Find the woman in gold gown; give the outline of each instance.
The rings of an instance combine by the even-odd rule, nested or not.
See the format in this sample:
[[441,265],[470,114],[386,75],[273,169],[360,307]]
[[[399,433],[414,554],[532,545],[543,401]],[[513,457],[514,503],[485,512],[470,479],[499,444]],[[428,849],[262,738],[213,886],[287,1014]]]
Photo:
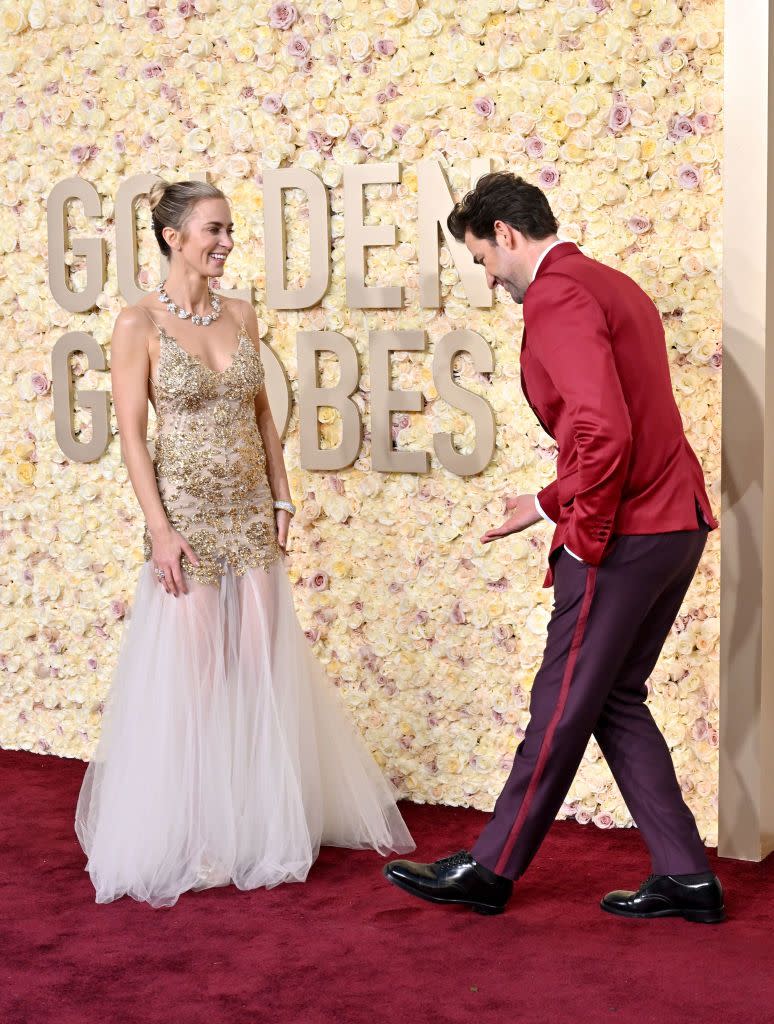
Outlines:
[[[77,808],[76,827],[99,903],[127,894],[156,906],[172,905],[184,891],[232,882],[242,890],[305,878],[322,844],[403,852],[414,848],[390,787],[352,726],[335,690],[312,655],[296,617],[283,559],[292,507],[280,442],[268,407],[254,311],[248,303],[218,298],[208,280],[220,276],[233,244],[229,205],[220,190],[198,181],[155,185],[150,197],[156,237],[171,266],[164,286],[118,316],[112,343],[113,394],[125,462],[145,518],[145,560],[126,627],[97,752],[86,773]],[[158,415],[153,461],[146,445],[148,399]]]

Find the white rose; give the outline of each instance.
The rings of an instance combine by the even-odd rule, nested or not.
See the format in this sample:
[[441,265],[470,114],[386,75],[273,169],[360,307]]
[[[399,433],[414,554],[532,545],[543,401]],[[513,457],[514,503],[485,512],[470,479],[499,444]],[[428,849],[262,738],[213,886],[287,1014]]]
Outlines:
[[451,81],[454,74],[454,69],[448,60],[434,59],[427,65],[426,72],[426,77],[428,81],[435,85],[440,85],[445,84]]
[[264,167],[275,169],[279,167],[282,162],[283,156],[283,151],[281,147],[273,145],[263,147],[261,151],[261,162]]
[[225,169],[227,177],[244,178],[249,176],[251,169],[251,163],[248,157],[241,153],[235,153],[228,158],[225,164]]
[[399,49],[390,60],[390,74],[392,78],[399,78],[406,74],[410,69],[411,65],[408,53],[403,49]]
[[0,31],[6,35],[14,35],[23,32],[27,25],[27,17],[23,8],[17,4],[8,6],[0,13]]
[[193,56],[197,58],[203,58],[209,55],[212,51],[212,42],[201,36],[195,36],[190,42],[188,46],[188,52]]
[[28,14],[28,19],[30,27],[34,30],[44,27],[47,17],[47,11],[43,3],[39,2],[39,0],[35,0],[30,7]]
[[[322,162],[322,158],[319,152],[311,150],[304,150],[297,158],[296,163],[305,169],[313,171],[317,171]],[[298,244],[303,248],[303,243]]]
[[408,130],[403,137],[403,141],[409,146],[416,147],[422,145],[426,137],[424,129],[418,124],[413,124]]
[[352,59],[357,62],[363,62],[371,51],[371,43],[368,35],[364,32],[356,32],[349,38],[348,43],[349,48]]
[[435,13],[429,8],[424,8],[418,14],[413,23],[413,28],[422,36],[428,37],[436,35],[441,29],[441,23]]
[[393,12],[397,19],[402,21],[411,18],[416,14],[418,9],[417,0],[386,0],[386,7]]
[[165,33],[168,38],[172,39],[180,37],[186,29],[186,20],[180,16],[170,15],[165,18]]
[[342,171],[341,166],[327,162],[321,176],[324,183],[328,188],[335,188],[341,183],[342,177]]
[[325,123],[325,129],[327,134],[335,138],[341,138],[345,136],[349,129],[349,119],[340,113],[335,113],[328,116]]
[[509,43],[503,43],[498,52],[497,61],[499,67],[503,70],[511,70],[519,68],[523,62],[523,56],[520,49],[514,45]]
[[199,153],[205,152],[208,148],[211,142],[211,137],[208,131],[201,128],[195,128],[189,132],[185,138],[185,147],[192,152]]

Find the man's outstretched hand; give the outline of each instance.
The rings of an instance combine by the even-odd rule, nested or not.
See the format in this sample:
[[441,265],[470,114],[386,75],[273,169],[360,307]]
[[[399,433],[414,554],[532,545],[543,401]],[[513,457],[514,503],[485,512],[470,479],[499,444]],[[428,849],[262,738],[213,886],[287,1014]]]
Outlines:
[[542,519],[536,509],[534,494],[523,494],[507,498],[505,504],[505,513],[511,513],[500,526],[489,530],[481,538],[481,542],[485,544],[497,539],[520,532]]

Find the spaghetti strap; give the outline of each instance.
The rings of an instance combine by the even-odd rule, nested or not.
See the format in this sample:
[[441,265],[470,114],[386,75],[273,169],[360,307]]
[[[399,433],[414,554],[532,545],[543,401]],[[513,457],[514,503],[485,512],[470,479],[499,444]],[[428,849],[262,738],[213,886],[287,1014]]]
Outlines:
[[138,308],[142,309],[145,313],[150,321],[156,328],[160,334],[164,333],[163,330],[159,324],[150,313],[146,307],[138,303]]

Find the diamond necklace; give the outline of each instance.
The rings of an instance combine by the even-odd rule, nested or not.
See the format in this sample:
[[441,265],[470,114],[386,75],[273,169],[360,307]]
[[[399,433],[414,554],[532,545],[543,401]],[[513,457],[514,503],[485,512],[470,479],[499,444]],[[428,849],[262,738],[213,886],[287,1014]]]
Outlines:
[[209,296],[212,309],[212,313],[204,315],[194,314],[176,304],[168,295],[165,289],[166,281],[156,288],[161,301],[165,304],[168,311],[175,316],[183,320],[190,318],[192,324],[198,326],[208,326],[219,318],[221,311],[221,301],[211,288],[208,288]]

